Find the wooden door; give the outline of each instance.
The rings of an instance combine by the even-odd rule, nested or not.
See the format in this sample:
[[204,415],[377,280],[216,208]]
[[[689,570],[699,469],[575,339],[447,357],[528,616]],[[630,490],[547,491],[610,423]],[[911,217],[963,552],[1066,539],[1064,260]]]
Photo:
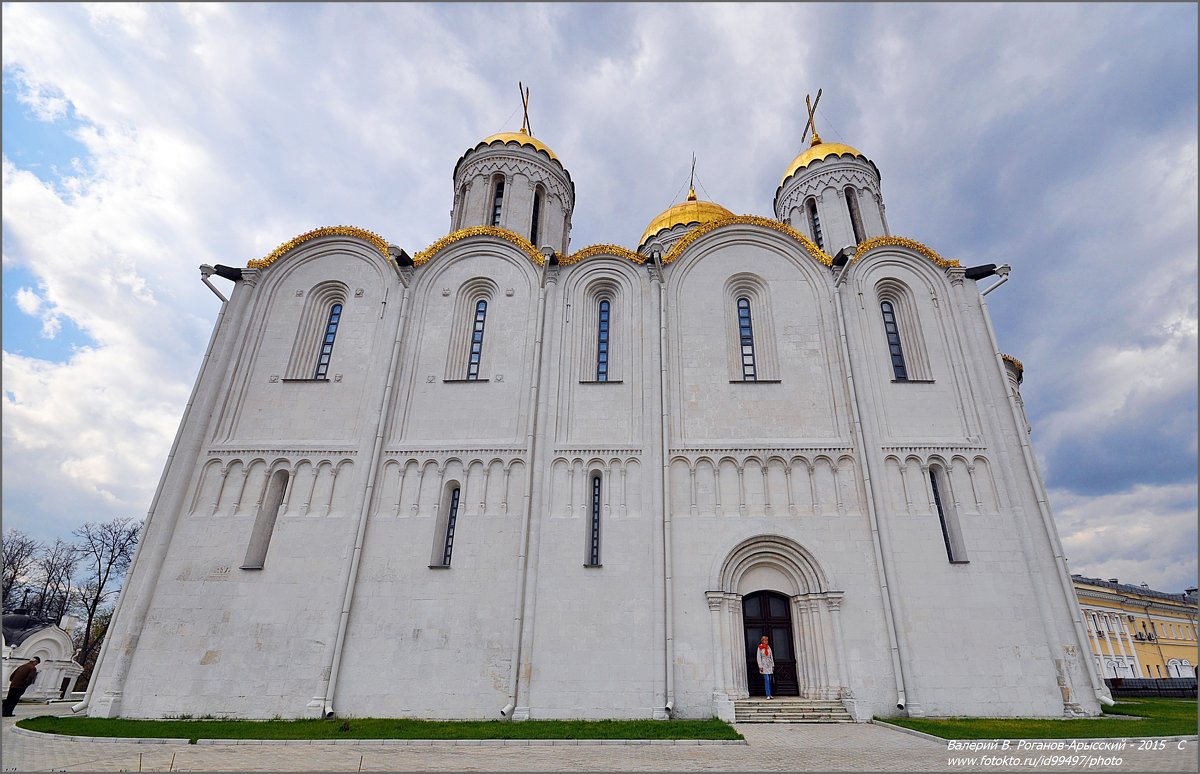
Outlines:
[[768,636],[775,663],[773,679],[773,694],[779,696],[798,696],[799,692],[789,599],[784,595],[769,591],[762,591],[745,596],[743,600],[743,615],[747,664],[748,689],[751,696],[765,696],[764,682],[757,667],[757,648],[763,634]]

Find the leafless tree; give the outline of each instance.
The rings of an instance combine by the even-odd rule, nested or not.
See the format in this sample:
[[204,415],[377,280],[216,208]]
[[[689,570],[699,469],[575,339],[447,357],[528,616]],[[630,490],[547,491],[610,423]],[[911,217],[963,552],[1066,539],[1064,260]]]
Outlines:
[[45,545],[34,560],[34,571],[36,595],[29,605],[30,611],[35,616],[55,623],[66,611],[72,600],[72,579],[80,559],[80,553],[76,546],[57,537],[53,544]]
[[97,627],[98,619],[108,612],[105,605],[120,592],[120,584],[130,564],[142,530],[142,522],[128,517],[119,517],[104,523],[87,522],[72,533],[79,539],[78,545],[83,565],[79,586],[84,624],[80,630],[82,634],[77,660],[81,664],[94,663],[94,654],[103,638],[103,632],[107,627]]
[[3,561],[2,572],[3,594],[3,607],[7,610],[16,602],[9,598],[13,591],[26,583],[38,555],[44,548],[42,543],[35,540],[22,531],[10,527],[3,535]]

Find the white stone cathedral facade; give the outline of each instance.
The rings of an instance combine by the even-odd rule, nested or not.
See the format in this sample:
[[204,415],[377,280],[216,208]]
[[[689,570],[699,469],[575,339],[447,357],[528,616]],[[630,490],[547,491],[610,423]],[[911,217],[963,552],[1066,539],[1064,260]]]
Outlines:
[[576,192],[568,170],[542,141],[518,131],[489,137],[468,150],[455,166],[451,232],[414,257],[361,228],[335,227],[305,233],[243,269],[202,267],[203,276],[233,279],[150,511],[147,528],[86,701],[77,709],[104,716],[376,716],[442,718],[733,718],[736,702],[763,693],[751,648],[765,632],[775,646],[777,695],[838,701],[860,722],[877,715],[1055,716],[1096,713],[1107,695],[1094,669],[1019,396],[1020,364],[1000,353],[981,292],[1001,280],[992,265],[970,269],[888,229],[877,167],[855,148],[817,140],[786,168],[771,217],[741,216],[692,195],[653,220],[635,251],[609,244],[567,251]]

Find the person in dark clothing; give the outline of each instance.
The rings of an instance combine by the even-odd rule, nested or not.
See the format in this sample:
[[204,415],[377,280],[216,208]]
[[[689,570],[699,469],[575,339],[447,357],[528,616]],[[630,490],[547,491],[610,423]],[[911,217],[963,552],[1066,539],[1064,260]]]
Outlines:
[[13,717],[15,707],[24,693],[37,680],[37,666],[40,662],[40,657],[35,657],[13,671],[10,677],[10,686],[6,697],[3,702],[3,717]]

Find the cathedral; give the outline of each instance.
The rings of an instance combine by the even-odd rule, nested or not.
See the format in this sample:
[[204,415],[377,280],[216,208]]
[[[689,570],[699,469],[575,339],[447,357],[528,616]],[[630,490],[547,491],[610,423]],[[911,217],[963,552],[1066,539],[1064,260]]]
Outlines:
[[739,215],[694,195],[650,219],[634,250],[608,243],[569,250],[576,188],[564,160],[526,128],[486,137],[454,164],[451,221],[446,236],[411,254],[373,233],[347,225],[309,230],[243,267],[202,266],[202,280],[223,304],[150,510],[147,527],[86,698],[74,709],[98,716],[393,717],[456,719],[734,718],[765,692],[754,649],[765,634],[775,653],[775,696],[830,706],[859,723],[877,716],[1082,716],[1111,701],[1095,669],[1019,395],[1022,365],[999,348],[983,296],[1007,279],[1008,266],[965,266],[889,229],[876,165],[859,149],[819,139],[810,112],[811,144],[781,169],[772,216]]

